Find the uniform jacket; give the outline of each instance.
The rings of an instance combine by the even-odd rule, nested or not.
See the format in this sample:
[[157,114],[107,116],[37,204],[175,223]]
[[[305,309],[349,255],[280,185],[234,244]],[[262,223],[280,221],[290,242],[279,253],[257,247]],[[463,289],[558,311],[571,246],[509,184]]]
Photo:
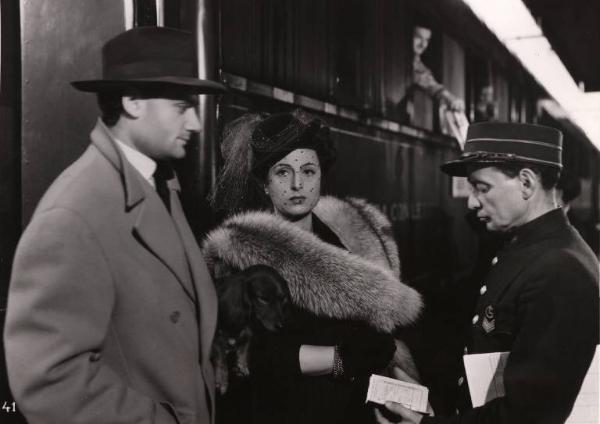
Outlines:
[[[556,209],[519,228],[510,242],[492,262],[493,266],[482,285],[474,316],[468,353],[510,352],[504,373],[505,396],[451,418],[436,417],[423,419],[422,423],[511,423],[546,424],[563,423],[568,416],[595,351],[599,336],[599,316],[598,263],[593,253],[570,224],[561,210]],[[462,383],[467,394],[466,383]]]
[[183,213],[176,191],[180,189],[175,178],[169,181],[172,218],[154,190],[126,160],[100,121],[91,134],[92,143],[80,158],[60,175],[43,197],[18,246],[10,285],[4,337],[10,386],[19,408],[30,423],[208,423],[212,421],[214,397],[214,379],[209,353],[216,325],[216,296],[209,273]]
[[[365,405],[367,379],[337,380],[328,375],[318,377],[301,375],[298,358],[298,349],[301,344],[330,346],[337,344],[346,337],[357,337],[357,331],[393,332],[396,328],[410,324],[417,318],[422,306],[420,294],[399,280],[400,263],[388,220],[374,207],[356,199],[341,200],[331,197],[322,197],[314,210],[313,225],[315,233],[306,231],[268,212],[251,212],[232,217],[208,235],[203,247],[208,265],[217,278],[230,272],[256,264],[266,264],[276,269],[288,282],[293,303],[298,311],[281,334],[268,339],[253,339],[250,362],[250,389],[231,403],[240,406],[239,398],[252,397],[251,413],[241,414],[248,422],[285,424],[312,423],[366,423],[373,419],[371,407]],[[391,372],[401,370],[416,380],[417,373],[408,350],[399,340]],[[332,237],[323,238],[323,233],[333,232],[334,244]],[[237,422],[230,418],[225,422]]]

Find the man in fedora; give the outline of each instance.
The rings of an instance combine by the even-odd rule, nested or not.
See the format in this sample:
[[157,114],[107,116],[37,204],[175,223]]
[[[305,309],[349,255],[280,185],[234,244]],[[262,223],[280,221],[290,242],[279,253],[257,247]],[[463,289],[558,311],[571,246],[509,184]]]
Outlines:
[[[388,403],[384,409],[376,411],[380,423],[462,424],[466,423],[547,424],[563,423],[568,418],[599,339],[599,314],[598,263],[593,253],[557,206],[554,189],[561,171],[562,133],[552,128],[534,125],[495,122],[475,124],[469,127],[465,150],[460,159],[443,164],[442,171],[455,176],[467,176],[472,189],[467,203],[489,230],[506,233],[509,241],[492,260],[490,272],[481,283],[480,294],[472,321],[470,341],[464,352],[471,354],[509,351],[503,375],[505,395],[489,401],[482,406],[473,408],[466,404],[457,415],[450,417],[425,417],[394,403]],[[464,374],[457,380],[466,400],[469,396]]]
[[196,78],[194,40],[191,34],[167,28],[143,27],[124,32],[107,42],[103,49],[103,79],[72,83],[79,90],[97,93],[102,116],[91,133],[91,143],[83,155],[63,172],[45,193],[20,241],[13,266],[4,334],[9,383],[19,409],[30,423],[209,423],[214,421],[214,378],[209,353],[215,329],[217,301],[213,284],[178,200],[178,181],[167,162],[185,156],[185,146],[201,127],[195,109],[198,94],[216,94],[225,91],[221,84]]

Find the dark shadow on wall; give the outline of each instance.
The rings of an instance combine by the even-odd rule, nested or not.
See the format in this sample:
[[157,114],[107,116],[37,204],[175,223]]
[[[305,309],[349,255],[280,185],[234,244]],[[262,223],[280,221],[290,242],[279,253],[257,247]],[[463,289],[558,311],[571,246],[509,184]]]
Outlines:
[[[4,329],[7,295],[12,261],[17,242],[21,232],[21,210],[20,163],[21,159],[20,146],[20,82],[19,3],[11,0],[0,0],[1,31],[0,36],[0,140],[0,329]],[[0,422],[10,424],[26,423],[24,419],[19,413],[9,389],[5,359],[4,345],[0,342]]]

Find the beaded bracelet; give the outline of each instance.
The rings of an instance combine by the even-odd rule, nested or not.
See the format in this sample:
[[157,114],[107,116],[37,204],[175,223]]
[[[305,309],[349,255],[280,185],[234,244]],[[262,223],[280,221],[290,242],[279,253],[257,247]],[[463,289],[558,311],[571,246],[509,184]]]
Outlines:
[[340,349],[338,345],[334,345],[334,356],[333,361],[332,374],[333,378],[341,378],[344,374],[344,370],[342,358],[340,354]]

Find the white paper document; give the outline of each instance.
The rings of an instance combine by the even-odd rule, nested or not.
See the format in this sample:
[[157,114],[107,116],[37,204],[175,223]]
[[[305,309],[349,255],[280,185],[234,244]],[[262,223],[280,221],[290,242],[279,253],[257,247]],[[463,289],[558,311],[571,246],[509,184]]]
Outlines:
[[600,360],[600,346],[597,346],[594,358],[587,373],[571,413],[565,424],[596,424],[600,423],[600,380],[599,376]]
[[493,352],[495,353],[463,355],[463,357],[470,395],[473,407],[478,407],[498,397],[504,396],[503,372],[505,367],[508,356],[508,352]]
[[409,383],[394,379],[378,375],[372,375],[370,379],[366,402],[369,401],[383,405],[387,401],[397,402],[410,409],[416,411],[423,413],[427,413],[428,391],[426,387],[416,384]]
[[[495,353],[467,355],[463,356],[469,389],[473,406],[478,407],[493,399],[504,395],[503,373],[508,356],[508,352],[493,352]],[[597,346],[594,358],[587,373],[571,413],[565,424],[600,424],[600,381],[599,377],[600,357],[600,346]]]

